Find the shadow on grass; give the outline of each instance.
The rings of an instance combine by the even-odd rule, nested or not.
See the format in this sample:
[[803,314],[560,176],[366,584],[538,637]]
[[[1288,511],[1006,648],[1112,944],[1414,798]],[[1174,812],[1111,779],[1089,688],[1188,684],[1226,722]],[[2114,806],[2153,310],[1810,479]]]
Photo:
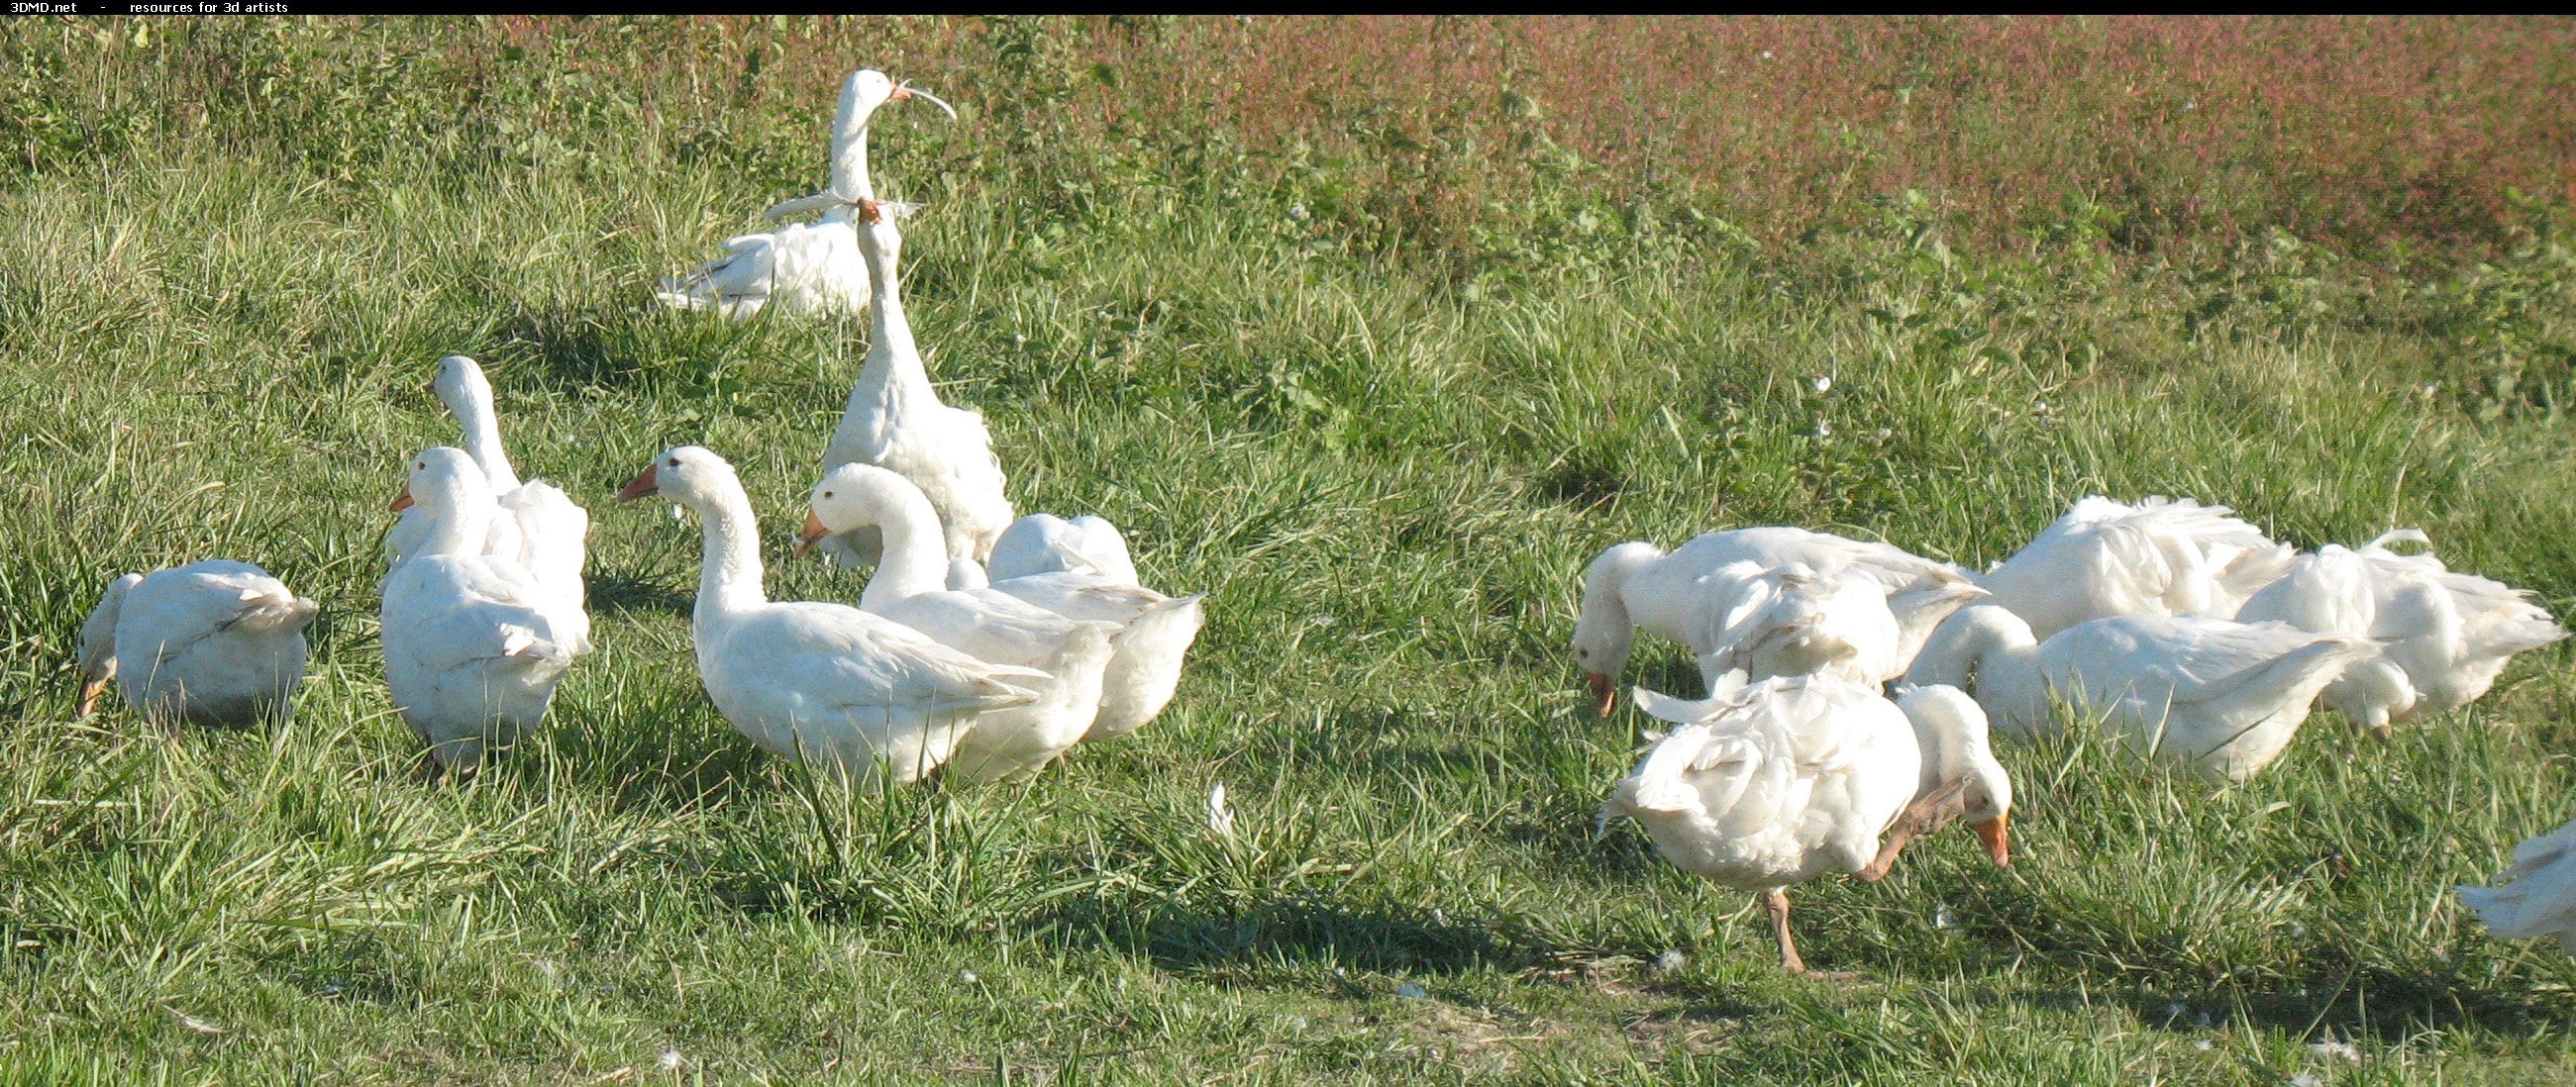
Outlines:
[[691,614],[694,604],[693,596],[632,575],[602,573],[592,576],[587,583],[589,609],[596,614],[615,614],[635,612],[652,612],[685,617]]

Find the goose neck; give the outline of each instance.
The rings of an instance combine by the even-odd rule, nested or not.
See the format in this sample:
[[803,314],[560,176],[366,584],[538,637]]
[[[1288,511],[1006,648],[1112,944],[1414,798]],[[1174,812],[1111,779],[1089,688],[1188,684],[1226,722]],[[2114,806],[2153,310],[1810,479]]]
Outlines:
[[703,553],[699,592],[693,619],[700,628],[766,604],[756,519],[746,496],[737,493],[723,496],[698,508],[702,523]]
[[456,492],[444,495],[434,511],[429,511],[429,528],[418,554],[431,555],[467,556],[480,554],[487,540],[495,510],[493,497],[489,494],[464,493],[461,487]]
[[926,366],[921,357],[901,301],[898,277],[899,244],[889,241],[893,232],[889,224],[858,224],[862,252],[869,270],[871,297],[871,340],[864,369],[884,381],[912,388],[928,389]]
[[877,504],[884,553],[861,598],[862,610],[879,611],[924,593],[946,590],[950,561],[936,511],[914,486],[896,479],[902,485],[888,487]]
[[465,450],[487,477],[494,494],[505,494],[518,488],[520,482],[502,444],[494,402],[489,388],[478,384],[468,388],[458,402],[447,405],[457,418],[464,436]]

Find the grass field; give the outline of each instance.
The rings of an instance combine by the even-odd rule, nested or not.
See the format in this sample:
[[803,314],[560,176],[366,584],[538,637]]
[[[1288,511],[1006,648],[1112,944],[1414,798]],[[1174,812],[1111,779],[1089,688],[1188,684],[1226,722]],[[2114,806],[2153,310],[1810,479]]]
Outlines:
[[[2227,200],[2153,228],[2101,200],[1976,201],[1915,176],[1868,175],[1822,215],[1792,215],[1805,180],[1645,178],[1614,153],[1417,143],[1410,171],[1352,166],[1389,147],[1193,116],[1100,121],[1102,87],[1143,100],[1158,86],[1093,59],[1155,54],[1117,23],[379,22],[208,25],[27,20],[0,30],[0,692],[0,1081],[35,1083],[1207,1083],[2564,1084],[2576,1075],[2576,961],[2555,946],[2493,941],[2449,892],[2499,871],[2515,841],[2575,816],[2576,686],[2564,644],[2517,661],[2486,700],[2378,742],[2321,712],[2278,765],[2228,790],[2143,767],[2084,737],[2002,750],[2017,784],[2015,867],[1996,871],[1963,833],[1919,845],[1884,885],[1822,879],[1795,892],[1807,961],[1860,981],[1781,977],[1756,900],[1683,877],[1625,825],[1596,840],[1594,814],[1650,721],[1590,716],[1565,647],[1580,566],[1608,543],[1768,522],[1836,529],[1982,569],[2088,492],[2220,501],[2302,547],[2423,526],[2448,560],[2574,610],[2576,221],[2549,181],[2568,169],[2567,62],[2445,100],[2532,179],[2461,168],[2433,214],[2399,215],[2324,156],[2295,191],[2252,154],[2208,165]],[[965,124],[899,106],[880,116],[879,186],[933,206],[906,222],[909,306],[946,397],[986,412],[1021,509],[1103,513],[1127,530],[1149,585],[1208,594],[1209,622],[1172,710],[1137,737],[1082,750],[1029,786],[851,796],[753,749],[706,704],[689,649],[696,527],[610,494],[666,445],[700,442],[735,461],[765,521],[772,597],[856,600],[860,578],[786,553],[816,461],[865,350],[864,324],[765,318],[740,325],[648,308],[649,287],[819,179],[830,79],[873,63],[960,103]],[[402,457],[456,436],[422,383],[454,351],[490,368],[515,459],[589,507],[596,651],[567,676],[549,732],[462,788],[423,784],[380,679],[375,590]],[[258,562],[325,607],[294,722],[252,733],[159,735],[122,706],[73,722],[75,628],[112,575],[212,556]],[[1855,25],[1888,66],[1940,71],[1993,23]],[[2442,21],[2349,32],[2359,64],[2423,49],[2553,48]],[[1631,677],[1685,691],[1695,673],[1679,647],[1647,645]],[[1541,50],[1479,76],[1489,90],[1569,79]],[[1225,44],[1224,23],[1176,23],[1164,72]],[[2084,148],[2086,97],[2028,124]],[[1931,156],[1896,124],[1874,162],[1980,166]],[[2201,160],[2175,153],[2135,189],[2152,195]],[[1499,125],[1564,116],[1489,95]],[[1441,203],[1404,203],[1426,176],[1454,182]],[[1272,38],[1349,32],[1345,24],[1278,23]],[[1230,835],[1207,818],[1215,784],[1233,800]],[[2361,112],[2326,121],[2368,151]]]

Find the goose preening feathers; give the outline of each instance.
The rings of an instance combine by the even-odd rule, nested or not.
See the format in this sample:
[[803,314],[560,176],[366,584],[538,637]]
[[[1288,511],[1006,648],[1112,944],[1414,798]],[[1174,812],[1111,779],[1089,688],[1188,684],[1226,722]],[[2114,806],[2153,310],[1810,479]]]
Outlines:
[[1785,969],[1805,970],[1790,933],[1786,887],[1839,868],[1870,882],[1882,878],[1909,840],[1962,815],[1975,824],[1996,864],[2008,864],[2009,778],[1988,750],[1985,717],[1975,702],[1950,687],[1919,688],[1893,703],[1872,687],[1818,674],[1750,682],[1701,702],[1672,699],[1638,687],[1638,708],[1676,725],[1610,793],[1603,815],[1634,817],[1666,859],[1691,873],[1728,887],[1764,892]]
[[[863,368],[821,462],[824,473],[850,463],[871,464],[900,474],[919,489],[937,515],[947,558],[987,559],[1014,515],[989,431],[980,413],[943,404],[932,386],[900,300],[897,268],[901,239],[895,220],[912,206],[869,201],[862,204],[857,225],[859,245],[873,276],[872,338]],[[838,563],[851,566],[875,560],[878,545],[874,532],[862,529],[825,538],[819,546]]]
[[948,761],[958,744],[985,717],[1035,703],[1055,678],[1043,671],[983,660],[945,646],[909,626],[846,605],[818,602],[771,602],[765,595],[756,521],[750,502],[730,464],[702,447],[686,446],[668,450],[620,492],[621,501],[659,494],[696,513],[702,522],[702,573],[691,625],[702,681],[717,710],[757,745],[791,759],[819,761],[864,784],[876,782],[878,772],[896,782],[913,782]]
[[857,314],[870,303],[869,271],[859,253],[851,226],[859,202],[876,197],[867,163],[869,120],[883,104],[917,97],[938,106],[953,119],[956,111],[932,95],[897,83],[878,71],[863,68],[847,77],[840,92],[830,147],[830,179],[825,192],[776,204],[763,214],[772,221],[819,209],[824,215],[814,224],[790,224],[771,232],[746,234],[727,239],[724,254],[682,277],[664,277],[655,296],[663,305],[685,309],[712,309],[739,321],[772,306],[796,314]]
[[2104,728],[2144,754],[2191,765],[2226,780],[2244,780],[2268,765],[2287,747],[2319,692],[2352,662],[2368,659],[2378,650],[2368,639],[2303,631],[2282,622],[2244,623],[2201,616],[2125,615],[2083,622],[2040,641],[2017,614],[1995,604],[1963,608],[1937,629],[1907,673],[1908,682],[1970,688],[1997,728],[2026,735],[2052,727],[2051,697],[2104,714]]
[[471,772],[489,749],[505,748],[542,722],[559,680],[576,656],[587,650],[587,622],[577,603],[568,601],[511,555],[486,553],[492,521],[505,515],[482,471],[464,450],[438,446],[411,460],[405,487],[391,508],[419,510],[427,526],[417,552],[390,572],[382,585],[381,626],[387,687],[407,722],[427,740],[430,754],[448,769]]
[[246,725],[270,715],[289,713],[307,661],[307,644],[302,632],[319,610],[312,600],[299,597],[256,565],[226,560],[210,560],[143,574],[130,572],[112,581],[80,630],[78,661],[83,678],[76,713],[86,717],[107,685],[114,681],[126,701],[149,720],[221,726]]
[[[1961,570],[1891,547],[1793,527],[1766,526],[1701,534],[1669,554],[1645,542],[1622,543],[1603,552],[1585,571],[1573,648],[1602,715],[1611,710],[1614,685],[1640,629],[1688,644],[1707,666],[1730,646],[1723,638],[1766,634],[1793,640],[1821,625],[1848,630],[1858,624],[1883,631],[1874,610],[1853,615],[1849,598],[1831,604],[1850,585],[1874,586],[1894,627],[1893,647],[1851,671],[1901,672],[1931,630],[1960,606],[1984,595]],[[1832,659],[1820,637],[1800,653]],[[1764,571],[1782,570],[1765,585]],[[1815,617],[1801,623],[1799,608]]]
[[2016,613],[2040,639],[2089,620],[2128,614],[2197,615],[2232,619],[2248,597],[2289,570],[2295,550],[2272,540],[2224,506],[2202,506],[2193,499],[2152,496],[2133,506],[2092,495],[2081,500],[2017,552],[1976,581],[1994,595],[1992,602]]
[[2358,725],[2385,732],[2391,723],[2454,710],[2484,694],[2511,656],[2563,639],[2567,632],[2524,593],[2487,578],[2451,571],[2433,554],[2398,555],[2388,547],[2397,541],[2430,542],[2419,529],[2388,532],[2357,549],[2330,545],[2296,559],[2288,573],[2253,595],[2238,614],[2244,621],[2279,620],[2309,631],[2372,638],[2384,643],[2378,657],[2357,662],[2323,691],[2323,700]]

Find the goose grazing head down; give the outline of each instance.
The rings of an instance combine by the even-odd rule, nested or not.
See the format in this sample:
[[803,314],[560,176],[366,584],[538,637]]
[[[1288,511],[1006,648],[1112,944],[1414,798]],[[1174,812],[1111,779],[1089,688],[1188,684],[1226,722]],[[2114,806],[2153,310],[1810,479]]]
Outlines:
[[1631,574],[1663,557],[1663,552],[1649,543],[1631,541],[1607,549],[1586,568],[1582,585],[1579,616],[1572,646],[1576,661],[1585,674],[1597,714],[1607,717],[1615,707],[1615,683],[1634,645],[1636,631],[1622,593]]
[[76,716],[86,718],[92,714],[103,691],[117,676],[116,633],[125,596],[144,579],[141,573],[127,573],[112,581],[103,594],[99,603],[80,628],[76,662],[84,678],[79,691]]

